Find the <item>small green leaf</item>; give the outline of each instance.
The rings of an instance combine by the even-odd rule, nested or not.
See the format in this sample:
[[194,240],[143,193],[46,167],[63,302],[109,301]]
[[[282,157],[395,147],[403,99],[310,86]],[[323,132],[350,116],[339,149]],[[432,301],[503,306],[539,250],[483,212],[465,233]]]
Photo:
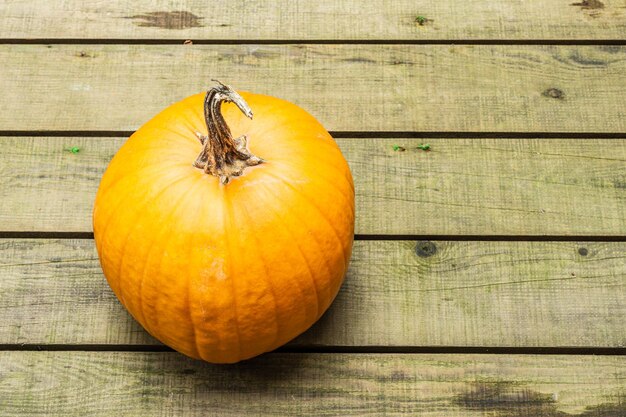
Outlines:
[[420,26],[423,26],[426,22],[427,20],[424,16],[418,15],[415,20]]

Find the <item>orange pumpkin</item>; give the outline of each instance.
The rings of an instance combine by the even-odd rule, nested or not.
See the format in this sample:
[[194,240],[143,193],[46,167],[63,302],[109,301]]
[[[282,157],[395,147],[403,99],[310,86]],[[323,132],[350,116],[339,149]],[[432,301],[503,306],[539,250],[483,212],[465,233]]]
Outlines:
[[334,140],[317,120],[296,105],[273,97],[235,91],[221,83],[206,94],[197,94],[167,108],[134,133],[114,157],[103,176],[96,198],[93,216],[95,241],[104,274],[120,302],[149,333],[172,348],[191,357],[218,363],[233,363],[278,348],[310,327],[328,308],[340,288],[351,254],[354,225],[354,186],[348,166]]

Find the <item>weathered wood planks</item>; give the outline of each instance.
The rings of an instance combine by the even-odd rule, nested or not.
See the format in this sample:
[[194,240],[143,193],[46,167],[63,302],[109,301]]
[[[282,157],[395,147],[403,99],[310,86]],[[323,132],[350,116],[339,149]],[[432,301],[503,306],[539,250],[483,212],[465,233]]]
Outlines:
[[618,417],[626,415],[624,399],[626,364],[624,357],[449,355],[272,354],[234,366],[214,366],[185,358],[175,353],[65,352],[10,352],[0,352],[0,413],[4,416],[137,416],[358,416],[436,416],[559,417],[563,416]]
[[[294,0],[277,5],[273,3],[236,0],[225,3],[219,1],[191,0],[176,2],[171,0],[109,1],[90,1],[68,0],[52,5],[44,0],[0,3],[0,39],[63,39],[68,38],[91,39],[198,39],[221,40],[235,39],[294,40],[422,40],[576,39],[609,40],[626,37],[626,11],[622,0],[583,1],[567,0],[548,1],[534,0],[498,2],[443,0],[435,2],[402,0],[392,1],[376,1],[330,0],[320,1]],[[421,25],[417,20],[418,15],[425,18]]]
[[17,45],[0,45],[0,61],[3,65],[0,87],[5,105],[0,114],[0,131],[73,130],[134,130],[171,103],[208,88],[214,77],[241,89],[278,96],[296,103],[310,111],[330,130],[338,131],[581,132],[626,132],[626,46],[460,45],[72,45]]
[[[367,346],[408,347],[413,346],[538,347],[626,347],[626,278],[626,243],[574,242],[460,242],[436,241],[417,244],[410,241],[360,241],[356,243],[348,276],[336,301],[321,321],[291,344],[299,346]],[[0,243],[0,306],[3,318],[0,322],[0,344],[147,345],[157,344],[124,310],[107,285],[91,240],[3,239]]]
[[[626,138],[626,4],[623,0],[409,1],[296,0],[284,3],[148,0],[130,2],[65,0],[53,5],[41,0],[0,3],[0,132],[69,131],[131,131],[172,102],[205,88],[214,77],[240,88],[279,96],[301,104],[333,131],[489,132],[538,133],[570,132]],[[582,356],[359,354],[271,354],[236,366],[220,367],[194,362],[172,352],[31,352],[22,349],[160,350],[157,344],[127,315],[105,284],[91,240],[0,238],[0,416],[92,416],[405,415],[519,417],[626,417],[626,361],[623,357]],[[412,241],[358,241],[346,283],[327,316],[290,345],[291,349],[408,351],[421,345],[444,351],[446,347],[607,348],[626,347],[626,242],[435,241],[419,243]],[[368,235],[511,236],[625,237],[626,225],[626,141],[586,139],[574,139],[339,139],[356,178],[359,233]],[[0,232],[90,232],[92,202],[102,170],[124,139],[95,137],[2,137],[0,160]],[[416,149],[421,141],[432,145],[429,153]],[[194,46],[175,45],[192,38]],[[77,155],[64,149],[79,146]]]
[[[337,139],[350,165],[355,179],[357,213],[357,234],[420,235],[530,235],[543,236],[566,235],[625,236],[626,231],[626,142],[622,139],[434,139]],[[120,138],[72,137],[0,137],[0,146],[0,231],[41,231],[90,232],[92,205],[101,176],[108,162],[125,139]],[[421,143],[431,144],[431,150],[426,152],[416,148]],[[75,154],[67,150],[75,145],[81,150]],[[394,151],[393,145],[403,146],[406,151]]]

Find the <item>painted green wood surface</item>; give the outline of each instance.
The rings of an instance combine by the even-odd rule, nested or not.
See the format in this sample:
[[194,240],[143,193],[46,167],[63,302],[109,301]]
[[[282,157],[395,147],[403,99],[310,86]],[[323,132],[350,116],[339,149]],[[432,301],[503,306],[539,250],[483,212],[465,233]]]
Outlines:
[[[600,347],[621,347],[626,346],[626,255],[626,243],[574,242],[461,242],[439,241],[420,243],[409,241],[357,241],[347,279],[330,311],[309,331],[291,344],[301,346],[375,346]],[[124,310],[107,285],[91,240],[0,239],[0,311],[4,312],[0,325],[0,344],[73,344],[152,345],[157,344]]]
[[[357,211],[356,233],[360,234],[473,235],[580,235],[625,236],[626,231],[626,142],[622,139],[609,140],[585,139],[363,139],[337,139],[350,165],[355,179]],[[108,162],[125,139],[88,137],[0,137],[0,175],[0,231],[47,231],[88,232],[92,230],[91,219],[92,205],[101,176]],[[420,143],[429,143],[432,149],[428,153],[417,148]],[[77,154],[68,151],[72,146],[81,149]],[[405,151],[394,151],[394,145],[405,147]]]
[[[487,2],[479,0],[440,0],[435,2],[422,0],[360,0],[323,0],[319,1],[295,0],[280,3],[231,0],[226,3],[215,0],[176,0],[94,1],[66,0],[62,2],[51,3],[43,0],[0,2],[0,38],[43,39],[71,38],[90,39],[176,39],[353,40],[372,40],[535,39],[624,39],[626,35],[626,6],[623,0],[582,1],[566,0],[538,0]],[[421,26],[415,19],[421,15],[426,19]]]
[[0,352],[0,413],[4,416],[154,416],[353,416],[556,417],[621,417],[625,415],[626,361],[623,357],[451,355],[272,354],[235,366],[214,366],[187,359],[176,353],[78,352]]
[[134,130],[170,104],[209,87],[212,79],[217,78],[239,89],[277,96],[293,102],[308,110],[331,131],[559,132],[626,132],[626,46],[506,45],[144,45],[36,45],[0,44],[0,60],[3,64],[0,86],[6,106],[0,114],[0,130],[38,131],[43,130]]

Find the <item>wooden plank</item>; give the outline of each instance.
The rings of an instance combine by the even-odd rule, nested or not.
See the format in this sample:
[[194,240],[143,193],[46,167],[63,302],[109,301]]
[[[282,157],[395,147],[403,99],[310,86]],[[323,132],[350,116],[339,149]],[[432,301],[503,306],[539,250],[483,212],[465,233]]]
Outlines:
[[[574,242],[462,242],[436,241],[418,244],[410,241],[357,241],[346,281],[332,308],[315,326],[290,345],[297,346],[381,346],[594,347],[626,347],[626,243]],[[158,345],[122,308],[104,281],[92,240],[0,239],[0,309],[4,318],[0,322],[0,344],[107,344]]]
[[[355,178],[357,213],[356,233],[360,234],[431,235],[567,235],[626,236],[626,142],[622,139],[609,140],[581,139],[430,139],[337,139],[348,160]],[[100,178],[108,162],[125,139],[121,138],[67,137],[2,137],[0,160],[0,231],[90,232],[92,205]],[[423,142],[430,144],[432,149],[427,153],[416,147]],[[66,150],[75,145],[81,150],[75,154]],[[404,146],[405,151],[394,151],[393,145]]]
[[626,359],[622,357],[566,356],[426,355],[296,354],[274,354],[232,366],[216,366],[188,359],[174,353],[84,352],[32,352],[0,351],[0,412],[6,416],[86,416],[221,416],[409,416],[574,417],[620,417],[626,415],[625,391]]
[[216,77],[240,89],[278,96],[298,104],[311,112],[331,131],[369,131],[626,132],[626,46],[458,45],[301,45],[0,45],[0,62],[4,63],[0,86],[6,105],[0,113],[0,130],[134,130],[169,104],[206,89]]
[[[53,5],[43,0],[0,3],[0,38],[43,39],[71,38],[88,39],[209,39],[354,40],[426,40],[477,39],[624,39],[626,34],[625,5],[623,0],[582,1],[564,0],[546,2],[542,0],[513,1],[490,3],[477,0],[441,0],[437,2],[402,0],[380,2],[375,0],[326,0],[320,1],[294,0],[277,5],[269,2],[229,1],[227,5],[219,1],[189,0],[181,3],[170,0],[106,1],[92,1],[68,0]],[[427,19],[421,26],[416,20],[419,15]]]

